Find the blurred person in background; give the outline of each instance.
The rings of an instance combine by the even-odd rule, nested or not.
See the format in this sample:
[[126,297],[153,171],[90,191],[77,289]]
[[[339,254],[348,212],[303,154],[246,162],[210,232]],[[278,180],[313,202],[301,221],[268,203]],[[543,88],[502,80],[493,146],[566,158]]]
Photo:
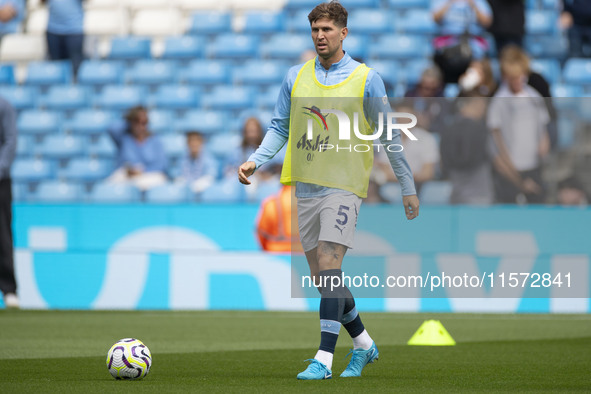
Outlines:
[[589,198],[582,185],[576,177],[571,176],[563,180],[558,183],[557,204],[565,206],[587,206]]
[[414,113],[417,117],[423,126],[433,132],[438,132],[445,121],[444,117],[449,105],[446,100],[442,99],[444,95],[443,86],[443,77],[440,68],[434,64],[422,71],[421,77],[417,85],[410,89],[405,93],[405,97],[409,98],[413,98]]
[[451,204],[493,204],[494,196],[492,173],[490,157],[487,150],[489,133],[485,120],[487,105],[487,99],[482,96],[478,90],[463,93],[456,101],[455,105],[457,112],[451,123],[441,135],[440,146],[442,169],[452,184],[452,192],[450,200]]
[[569,41],[569,55],[572,57],[591,57],[591,2],[588,0],[562,0],[562,12],[560,18],[560,25],[563,29],[567,29]]
[[[262,249],[271,252],[278,252],[289,253],[294,251],[301,252],[303,251],[297,230],[297,223],[292,225],[292,220],[297,220],[296,216],[292,214],[292,201],[295,201],[295,187],[284,185],[281,190],[273,195],[268,197],[262,202],[256,221],[256,227],[257,237]],[[295,235],[291,232],[295,229]]]
[[0,0],[0,40],[4,35],[19,32],[20,24],[23,20],[25,16],[25,4],[24,0]]
[[494,38],[497,54],[500,54],[505,46],[511,44],[523,47],[523,38],[525,34],[525,0],[488,0],[492,11],[492,23],[489,28]]
[[529,86],[533,88],[544,98],[543,100],[550,117],[550,121],[547,127],[548,134],[550,141],[550,149],[556,148],[558,140],[557,119],[557,112],[554,106],[551,96],[550,86],[546,79],[540,74],[530,69],[530,60],[527,54],[520,48],[514,45],[507,45],[500,55],[500,61],[519,63],[524,64],[527,68],[527,77],[526,81]]
[[255,117],[249,117],[244,122],[242,129],[242,140],[237,155],[229,156],[226,161],[224,172],[227,175],[234,177],[237,169],[242,163],[246,161],[251,154],[254,153],[262,142],[264,136],[264,132],[260,121]]
[[4,303],[7,308],[19,308],[19,301],[16,293],[17,287],[14,270],[14,260],[12,222],[12,196],[10,170],[13,161],[16,155],[17,136],[16,117],[16,112],[9,102],[0,97],[0,289],[4,296]]
[[108,178],[106,182],[119,183],[131,183],[142,191],[167,183],[165,172],[167,167],[167,159],[161,140],[149,132],[148,125],[149,120],[146,108],[138,106],[129,110],[124,118],[124,122],[118,123],[109,128],[109,132],[118,149],[118,169]]
[[[407,161],[412,172],[418,194],[423,183],[434,179],[435,175],[435,171],[440,159],[438,145],[434,136],[428,131],[423,128],[419,121],[416,126],[412,128],[412,133],[419,141],[410,141],[408,137],[405,133],[401,133],[401,143]],[[375,155],[376,171],[381,171],[382,176],[376,174],[378,183],[381,184],[386,183],[383,181],[394,182],[398,181],[391,167],[386,152],[381,148]],[[396,112],[414,114],[419,119],[414,108],[413,100],[405,100],[396,106]]]
[[180,163],[181,175],[177,180],[179,182],[186,182],[194,193],[201,193],[215,182],[218,175],[218,165],[214,157],[206,150],[204,135],[197,131],[191,131],[186,133],[188,151],[186,155]]
[[433,42],[435,51],[434,61],[443,71],[445,83],[455,83],[461,74],[465,72],[471,60],[483,58],[489,49],[489,44],[482,36],[492,23],[492,14],[489,4],[484,0],[432,0],[431,9],[433,19],[439,27],[438,35]]
[[50,60],[71,60],[74,76],[76,76],[79,67],[83,59],[83,47],[84,37],[83,24],[84,12],[82,4],[82,0],[42,0],[43,3],[47,3],[49,11],[49,18],[46,35],[47,39],[47,47]]
[[[525,58],[507,56],[501,55],[501,67],[503,82],[491,102],[487,118],[487,123],[492,135],[493,162],[495,170],[495,191],[497,203],[543,203],[545,199],[545,192],[541,172],[542,159],[549,153],[550,145],[547,129],[550,117],[542,97],[536,90],[527,84],[529,65]],[[511,48],[507,47],[504,52]]]
[[495,80],[491,65],[488,59],[484,58],[484,59],[472,61],[465,73],[460,76],[458,83],[461,97],[464,93],[468,93],[472,94],[476,91],[481,97],[492,97],[496,91],[497,87],[497,83]]

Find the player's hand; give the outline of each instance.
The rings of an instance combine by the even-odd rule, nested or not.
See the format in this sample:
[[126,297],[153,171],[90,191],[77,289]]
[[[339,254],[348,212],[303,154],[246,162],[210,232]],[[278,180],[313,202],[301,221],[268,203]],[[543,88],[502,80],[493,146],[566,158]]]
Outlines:
[[534,180],[530,178],[526,178],[523,182],[522,187],[522,191],[527,194],[540,194],[542,191],[541,187]]
[[406,216],[408,220],[411,220],[415,218],[419,215],[419,200],[417,196],[415,195],[411,195],[407,196],[403,196],[403,203],[405,210]]
[[252,175],[254,172],[256,168],[256,164],[252,161],[248,161],[239,166],[238,175],[239,180],[242,184],[249,185],[252,183],[248,180],[248,177]]

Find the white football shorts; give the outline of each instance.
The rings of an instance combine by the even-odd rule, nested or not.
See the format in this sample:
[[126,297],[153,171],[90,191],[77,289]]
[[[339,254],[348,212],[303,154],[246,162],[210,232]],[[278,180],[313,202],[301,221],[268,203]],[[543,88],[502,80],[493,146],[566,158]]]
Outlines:
[[318,246],[318,241],[327,241],[337,243],[352,248],[353,244],[355,228],[357,223],[358,214],[362,203],[362,199],[353,193],[334,193],[323,197],[305,198],[298,198],[297,202],[298,224],[302,246],[305,252],[309,251]]

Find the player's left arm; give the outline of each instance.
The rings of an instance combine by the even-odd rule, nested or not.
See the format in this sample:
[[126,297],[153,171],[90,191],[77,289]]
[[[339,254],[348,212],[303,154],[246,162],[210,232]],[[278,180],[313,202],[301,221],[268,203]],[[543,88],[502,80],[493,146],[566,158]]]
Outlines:
[[[412,172],[403,152],[404,151],[397,152],[402,145],[399,130],[392,130],[392,140],[388,140],[386,130],[386,122],[383,118],[384,129],[380,137],[380,142],[385,150],[393,170],[401,186],[404,206],[407,219],[411,220],[418,216],[419,210],[419,202],[416,191]],[[367,78],[365,94],[364,107],[365,114],[371,126],[375,128],[379,123],[380,116],[385,117],[389,112],[393,112],[390,106],[383,81],[379,75],[375,70],[370,70]]]

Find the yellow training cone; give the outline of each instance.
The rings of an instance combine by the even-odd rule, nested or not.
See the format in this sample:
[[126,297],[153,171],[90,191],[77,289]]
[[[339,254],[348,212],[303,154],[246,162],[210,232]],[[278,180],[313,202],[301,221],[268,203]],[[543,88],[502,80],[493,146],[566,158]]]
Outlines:
[[451,336],[444,327],[439,320],[428,320],[424,322],[410,339],[407,344],[410,345],[435,346],[452,346],[456,344],[455,340]]

